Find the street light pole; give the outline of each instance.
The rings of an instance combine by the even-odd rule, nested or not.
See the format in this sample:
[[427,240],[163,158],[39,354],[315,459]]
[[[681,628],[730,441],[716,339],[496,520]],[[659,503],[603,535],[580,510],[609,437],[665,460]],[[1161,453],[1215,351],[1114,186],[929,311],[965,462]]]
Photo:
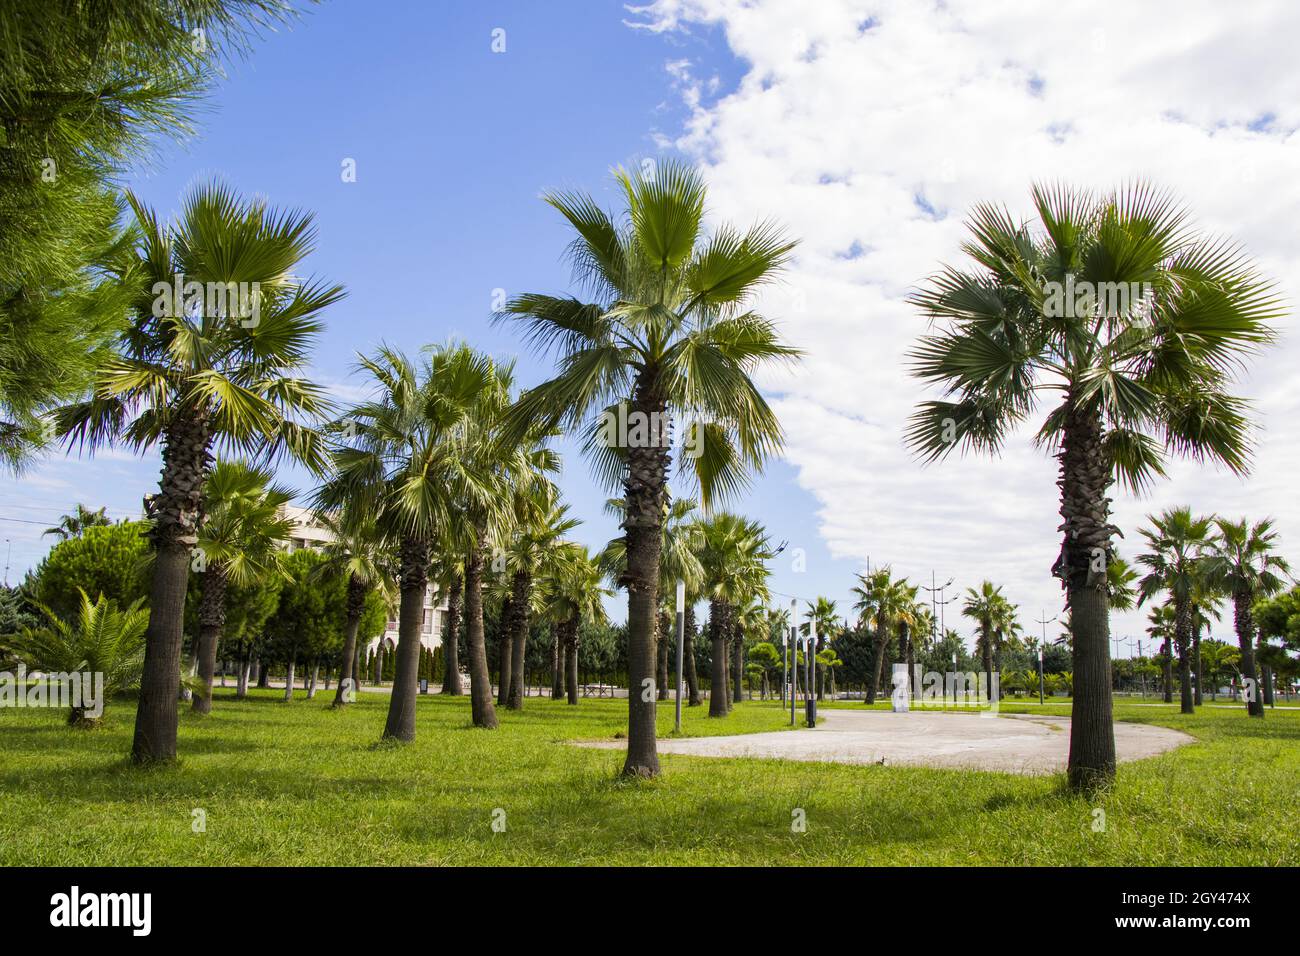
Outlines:
[[814,651],[816,640],[816,618],[810,620],[810,626],[805,648],[807,671],[806,704],[806,723],[809,728],[814,728],[816,724],[816,694],[814,685],[816,677],[814,657]]
[[682,706],[683,655],[685,620],[685,584],[683,580],[679,579],[676,586],[677,617],[675,707],[675,731],[680,734],[681,728]]
[[1035,619],[1042,627],[1042,639],[1039,649],[1040,705],[1044,704],[1043,697],[1043,685],[1044,681],[1043,660],[1043,654],[1046,643],[1046,624],[1055,621],[1055,617],[1047,618],[1044,608],[1041,611],[1043,617]]

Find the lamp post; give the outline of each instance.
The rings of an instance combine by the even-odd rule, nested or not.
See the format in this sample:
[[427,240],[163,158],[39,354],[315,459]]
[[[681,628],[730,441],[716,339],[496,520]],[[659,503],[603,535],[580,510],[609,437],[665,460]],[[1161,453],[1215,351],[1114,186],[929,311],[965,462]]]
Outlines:
[[1041,645],[1038,648],[1038,661],[1040,700],[1040,706],[1044,705],[1044,685],[1043,662],[1043,649]]
[[797,638],[796,618],[797,612],[797,599],[792,599],[790,616],[789,643],[790,664],[787,668],[787,678],[790,682],[790,725],[794,726],[796,721],[795,710],[795,669],[797,662],[796,642]]
[[676,585],[677,622],[676,637],[676,672],[675,695],[675,731],[680,734],[681,728],[682,704],[683,655],[685,619],[685,603],[686,597],[684,580],[679,579]]
[[954,708],[957,704],[957,678],[958,656],[957,652],[955,650],[952,654],[953,677],[952,684],[954,692]]

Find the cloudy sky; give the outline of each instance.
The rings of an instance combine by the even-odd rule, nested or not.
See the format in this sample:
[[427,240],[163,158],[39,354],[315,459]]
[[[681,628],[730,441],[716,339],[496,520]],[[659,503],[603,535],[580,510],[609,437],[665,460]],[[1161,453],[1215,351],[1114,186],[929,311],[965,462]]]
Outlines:
[[[798,371],[763,380],[787,430],[786,453],[735,507],[760,516],[788,547],[775,569],[774,586],[782,596],[847,598],[854,574],[869,558],[920,581],[956,579],[951,594],[988,577],[1021,606],[1023,624],[1061,612],[1060,588],[1048,572],[1058,549],[1055,463],[1021,437],[997,461],[958,458],[923,469],[901,444],[905,419],[924,392],[905,372],[902,355],[924,326],[904,296],[940,264],[958,261],[965,213],[976,201],[998,201],[1027,217],[1031,183],[1056,180],[1101,189],[1142,177],[1175,191],[1206,230],[1237,237],[1294,302],[1300,239],[1292,220],[1300,195],[1300,70],[1294,63],[1300,11],[1290,3],[793,2],[789,0],[661,0],[648,6],[361,2],[325,3],[294,30],[266,38],[219,86],[202,137],[179,148],[168,144],[131,183],[165,214],[195,178],[216,174],[278,203],[317,210],[321,237],[310,267],[351,290],[323,339],[315,370],[344,400],[356,394],[351,356],[383,339],[410,349],[457,334],[501,355],[520,351],[517,340],[486,322],[494,290],[564,290],[564,229],[536,198],[544,187],[579,187],[612,205],[608,169],[644,156],[684,153],[706,169],[714,220],[777,219],[802,241],[785,283],[766,294],[762,306],[808,354]],[[1260,426],[1254,476],[1245,481],[1212,468],[1182,464],[1144,501],[1115,494],[1122,553],[1132,556],[1144,514],[1179,502],[1229,515],[1276,516],[1286,543],[1300,542],[1300,510],[1291,487],[1300,459],[1299,401],[1289,380],[1299,354],[1288,318],[1281,344],[1251,367],[1238,388],[1256,402]],[[132,513],[157,475],[157,462],[117,452],[94,462],[54,460],[0,493],[0,511],[16,578],[45,552],[39,531],[75,500]],[[563,481],[593,546],[614,534],[586,468],[572,455]],[[1116,616],[1116,636],[1141,636],[1143,613]],[[546,361],[524,354],[520,372],[528,384],[546,374]],[[340,162],[357,160],[358,182],[340,182]],[[504,30],[505,50],[491,47],[495,30]]]

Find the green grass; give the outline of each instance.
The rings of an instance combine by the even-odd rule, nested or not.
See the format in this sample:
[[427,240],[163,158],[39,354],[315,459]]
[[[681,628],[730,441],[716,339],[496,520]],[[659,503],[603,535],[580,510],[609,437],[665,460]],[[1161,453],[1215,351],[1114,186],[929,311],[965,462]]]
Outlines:
[[[1300,856],[1300,714],[1278,712],[1259,722],[1236,710],[1208,709],[1186,718],[1173,707],[1116,706],[1122,718],[1183,729],[1199,741],[1169,754],[1122,766],[1115,790],[1093,800],[1064,794],[1060,777],[1032,778],[996,773],[664,755],[661,779],[640,784],[616,779],[622,752],[569,746],[568,739],[613,739],[625,726],[626,702],[584,699],[578,707],[530,697],[522,714],[504,712],[498,732],[470,728],[467,699],[420,698],[418,739],[411,745],[377,747],[388,695],[365,694],[346,712],[330,711],[327,697],[284,705],[277,690],[236,703],[226,691],[208,718],[181,717],[179,765],[142,772],[127,766],[134,705],[117,702],[98,731],[71,731],[58,711],[0,710],[0,865],[192,864],[1114,864],[1296,864]],[[780,730],[789,719],[779,703],[746,702],[724,720],[708,720],[704,708],[686,709],[685,735]],[[1005,709],[1068,715],[1068,704],[1005,704]],[[192,810],[206,810],[206,833],[192,832]],[[672,706],[660,705],[660,732],[672,730]],[[794,810],[806,812],[807,832],[791,832]],[[1095,808],[1105,812],[1105,832],[1094,832]],[[503,833],[491,827],[497,809],[506,813]]]

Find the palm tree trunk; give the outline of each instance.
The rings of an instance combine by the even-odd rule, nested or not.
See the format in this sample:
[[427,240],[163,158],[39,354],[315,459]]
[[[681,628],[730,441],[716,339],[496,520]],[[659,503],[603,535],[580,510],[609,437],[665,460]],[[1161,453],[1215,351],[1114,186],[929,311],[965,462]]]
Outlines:
[[1240,653],[1240,668],[1246,692],[1247,709],[1249,716],[1263,718],[1265,713],[1263,703],[1262,690],[1257,672],[1254,649],[1255,637],[1255,625],[1251,603],[1251,595],[1242,591],[1233,595],[1234,605],[1234,625],[1238,638]]
[[448,592],[448,621],[446,631],[443,636],[444,664],[444,676],[440,693],[451,696],[462,696],[463,690],[459,667],[459,631],[463,590],[463,581],[460,574],[455,574],[450,581]]
[[203,686],[199,693],[193,695],[191,705],[192,712],[200,714],[211,713],[213,682],[218,647],[223,629],[225,617],[225,599],[227,584],[227,572],[223,562],[213,561],[205,568],[199,610],[199,645],[197,651],[198,674]]
[[579,697],[579,663],[578,659],[579,619],[575,616],[560,623],[560,642],[562,643],[565,667],[565,691],[569,705],[577,705]]
[[465,568],[466,639],[469,663],[472,724],[478,728],[496,729],[498,722],[492,699],[490,676],[487,663],[483,622],[482,589],[483,554],[486,547],[486,535],[480,530],[475,541],[468,551]]
[[732,703],[740,702],[743,698],[744,648],[743,636],[737,627],[732,633],[731,661],[732,669]]
[[1201,617],[1199,608],[1195,603],[1192,607],[1193,615],[1193,629],[1192,633],[1194,682],[1193,689],[1195,706],[1203,706],[1202,688],[1204,683],[1201,654]]
[[627,755],[623,771],[627,776],[654,777],[660,772],[656,741],[656,703],[651,690],[656,672],[655,618],[657,609],[663,515],[667,505],[667,478],[669,463],[669,436],[666,424],[666,402],[659,385],[657,371],[647,367],[638,376],[629,412],[649,424],[649,441],[632,443],[627,450],[628,471],[624,489],[625,513],[623,521],[627,567],[623,582],[628,591],[628,634],[629,714]]
[[176,755],[179,680],[185,601],[192,549],[197,541],[197,526],[200,519],[205,476],[210,463],[211,427],[205,417],[190,415],[176,417],[163,433],[163,465],[159,493],[150,502],[149,511],[154,523],[149,534],[155,555],[149,597],[150,610],[131,756],[136,765],[173,761]]
[[511,652],[512,657],[510,687],[507,696],[507,708],[513,710],[522,710],[525,695],[526,679],[525,667],[526,647],[530,624],[530,596],[532,585],[531,575],[524,571],[517,571],[512,582],[512,608],[513,612]]
[[[914,642],[908,625],[904,626],[905,661],[908,678],[909,695],[912,700],[917,699],[918,689],[914,684],[915,655]],[[834,694],[834,673],[833,668],[831,673],[832,695]]]
[[353,573],[348,580],[346,601],[345,636],[339,679],[332,707],[338,708],[350,703],[356,688],[355,665],[359,624],[364,608],[367,591],[367,586]]
[[986,699],[991,699],[993,685],[992,676],[993,671],[992,654],[992,637],[991,632],[987,626],[981,625],[981,648],[983,668],[986,681],[984,690]]
[[683,644],[683,669],[688,690],[688,706],[700,706],[701,702],[694,650],[695,612],[693,605],[688,604],[686,611],[685,630]]
[[1112,557],[1108,491],[1113,479],[1113,465],[1103,445],[1103,424],[1098,409],[1075,409],[1073,392],[1068,395],[1059,457],[1063,546],[1054,572],[1066,587],[1073,642],[1073,697],[1068,777],[1072,790],[1086,791],[1109,784],[1116,771],[1109,650],[1109,604],[1106,568]]
[[874,705],[879,688],[883,669],[887,639],[887,632],[885,623],[878,615],[876,623],[876,635],[873,645],[874,652],[870,678],[865,701],[865,705]]
[[416,733],[416,708],[421,639],[430,554],[429,541],[409,536],[402,541],[399,549],[400,579],[399,633],[392,690],[383,738],[406,742],[414,740]]
[[502,601],[498,622],[498,688],[496,706],[505,707],[508,699],[513,659],[513,600],[508,594]]
[[1163,644],[1162,678],[1163,688],[1163,703],[1172,703],[1173,670],[1172,666],[1173,654],[1171,641],[1167,637]]
[[1194,697],[1191,684],[1190,649],[1193,626],[1190,607],[1185,601],[1175,598],[1175,637],[1179,655],[1180,712],[1184,714],[1194,714]]
[[711,641],[711,686],[709,700],[709,717],[724,717],[727,713],[727,704],[728,663],[725,635],[727,629],[725,604],[718,600],[711,600],[708,628]]
[[552,638],[552,655],[551,696],[553,700],[558,699],[564,694],[565,650],[559,626],[553,621],[550,626]]
[[236,699],[241,700],[246,699],[250,674],[251,660],[251,656],[246,649],[240,655],[237,683]]

